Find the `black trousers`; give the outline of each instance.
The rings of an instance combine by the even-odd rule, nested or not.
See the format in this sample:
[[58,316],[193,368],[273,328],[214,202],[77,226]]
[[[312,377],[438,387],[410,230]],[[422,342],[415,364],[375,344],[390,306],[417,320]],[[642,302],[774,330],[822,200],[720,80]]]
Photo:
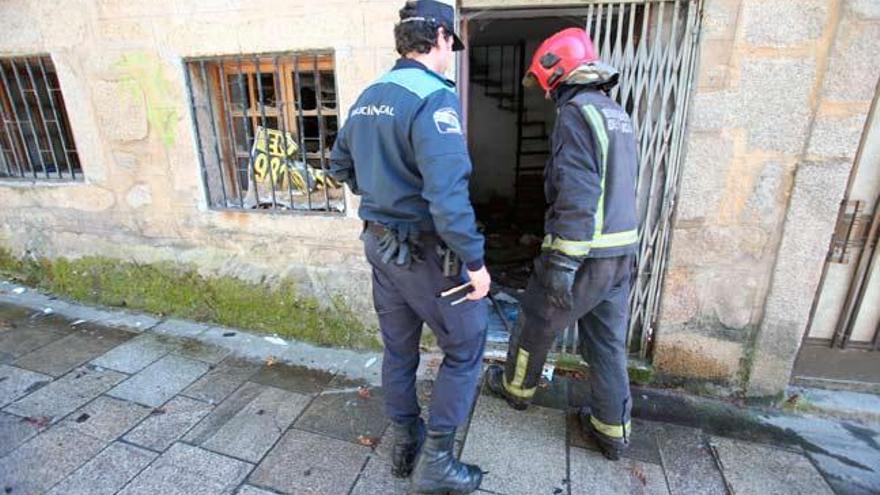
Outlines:
[[421,412],[416,392],[416,372],[420,358],[420,338],[424,322],[431,328],[444,355],[433,389],[430,407],[429,428],[440,431],[452,431],[466,420],[476,395],[476,388],[483,357],[488,323],[487,307],[484,301],[468,301],[452,307],[449,300],[435,297],[442,291],[460,285],[464,279],[458,278],[453,279],[443,276],[442,261],[435,250],[436,242],[424,244],[424,261],[414,262],[408,267],[382,262],[378,248],[379,238],[369,231],[362,234],[367,258],[372,267],[373,298],[380,325],[384,348],[382,376],[386,413],[395,422],[406,423],[417,418]]

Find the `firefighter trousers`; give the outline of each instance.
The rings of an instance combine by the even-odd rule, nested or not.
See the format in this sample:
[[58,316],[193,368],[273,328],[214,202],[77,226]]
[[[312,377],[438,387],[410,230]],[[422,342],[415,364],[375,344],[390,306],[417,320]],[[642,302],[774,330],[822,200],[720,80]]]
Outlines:
[[560,332],[577,321],[579,325],[579,347],[590,368],[591,397],[590,401],[591,419],[599,431],[620,438],[629,427],[631,403],[627,366],[626,338],[629,316],[629,292],[634,261],[633,255],[606,258],[587,258],[577,272],[573,288],[573,306],[571,310],[563,310],[549,304],[540,281],[544,268],[540,257],[535,263],[535,268],[523,296],[522,311],[518,319],[510,342],[504,376],[504,385],[507,392],[521,399],[531,400],[538,385],[548,352]]

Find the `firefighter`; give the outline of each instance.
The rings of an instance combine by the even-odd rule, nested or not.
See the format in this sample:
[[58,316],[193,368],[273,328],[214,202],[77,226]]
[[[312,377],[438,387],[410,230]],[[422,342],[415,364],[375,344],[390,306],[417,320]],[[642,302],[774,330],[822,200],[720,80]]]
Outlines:
[[513,332],[505,366],[495,365],[487,369],[486,386],[516,409],[525,409],[533,398],[549,349],[560,331],[575,322],[579,322],[580,347],[590,367],[591,405],[579,412],[583,432],[594,437],[605,457],[616,461],[629,443],[631,401],[627,370],[626,338],[629,312],[628,298],[638,239],[637,228],[636,186],[638,159],[633,125],[627,113],[607,95],[616,84],[619,72],[601,62],[585,30],[571,27],[555,34],[541,44],[534,55],[523,84],[536,82],[555,103],[558,114],[551,138],[552,155],[545,168],[545,195],[549,206],[545,218],[545,239],[522,301],[522,313]]
[[[452,453],[456,428],[464,422],[475,398],[488,325],[487,309],[482,299],[489,291],[490,277],[484,263],[484,237],[478,232],[468,189],[471,166],[462,127],[454,83],[442,76],[453,60],[453,52],[465,48],[453,29],[454,9],[434,0],[407,1],[395,29],[396,48],[401,56],[392,69],[363,92],[352,107],[334,145],[331,158],[331,175],[361,196],[359,214],[365,223],[362,235],[366,257],[372,268],[373,297],[385,350],[382,371],[385,407],[392,424],[392,474],[398,477],[412,476],[412,490],[417,493],[471,493],[479,487],[483,472],[476,466],[460,463]],[[433,389],[426,432],[416,394],[416,375],[423,322],[431,328],[444,355]],[[455,294],[458,304],[437,294],[464,285],[471,291]]]

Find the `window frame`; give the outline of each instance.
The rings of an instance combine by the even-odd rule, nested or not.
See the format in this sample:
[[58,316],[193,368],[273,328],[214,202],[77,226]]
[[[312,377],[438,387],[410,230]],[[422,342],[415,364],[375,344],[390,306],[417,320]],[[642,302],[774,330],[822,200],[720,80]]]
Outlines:
[[[275,119],[275,131],[281,131],[285,139],[289,133],[298,148],[294,160],[303,163],[327,177],[332,142],[328,142],[328,121],[335,119],[334,136],[340,126],[339,97],[334,49],[191,57],[182,59],[207,208],[211,210],[305,214],[309,215],[346,216],[348,209],[348,198],[343,186],[325,187],[304,193],[305,205],[297,205],[289,180],[286,188],[275,185],[274,177],[270,178],[272,185],[272,205],[266,205],[254,178],[254,145],[258,128],[273,130],[267,121]],[[307,110],[301,108],[304,76],[310,76],[315,94],[315,108]],[[305,136],[305,119],[316,118],[318,136]],[[274,100],[271,105],[266,100],[264,78],[267,74],[272,76],[270,86]],[[238,85],[238,93],[247,97],[247,107],[233,99],[234,85]],[[244,199],[252,183],[254,187],[256,208]],[[218,185],[223,190],[222,201],[217,205],[216,189]],[[307,142],[317,142],[318,151],[308,151]],[[324,101],[322,93],[332,89],[332,100]],[[209,170],[212,166],[220,169],[212,171],[220,181],[209,179]],[[247,168],[240,167],[241,160],[246,160]],[[244,184],[242,174],[246,174],[249,180]],[[213,135],[207,138],[203,135],[206,130]]]
[[[81,183],[86,180],[55,63],[49,53],[28,54],[0,56],[0,184],[43,183],[54,184]],[[20,72],[22,64],[26,72],[23,76]],[[50,172],[49,165],[55,169]]]

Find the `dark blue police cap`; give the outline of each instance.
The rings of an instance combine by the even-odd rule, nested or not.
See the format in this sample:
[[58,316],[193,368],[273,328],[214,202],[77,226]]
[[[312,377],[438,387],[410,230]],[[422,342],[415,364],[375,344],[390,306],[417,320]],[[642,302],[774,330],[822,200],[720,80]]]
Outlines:
[[455,32],[454,27],[454,10],[452,6],[435,0],[417,0],[415,1],[407,2],[407,5],[413,7],[414,11],[413,15],[405,18],[401,18],[401,22],[433,22],[442,26],[446,32],[451,34],[454,38],[453,47],[454,51],[464,50],[464,44]]

